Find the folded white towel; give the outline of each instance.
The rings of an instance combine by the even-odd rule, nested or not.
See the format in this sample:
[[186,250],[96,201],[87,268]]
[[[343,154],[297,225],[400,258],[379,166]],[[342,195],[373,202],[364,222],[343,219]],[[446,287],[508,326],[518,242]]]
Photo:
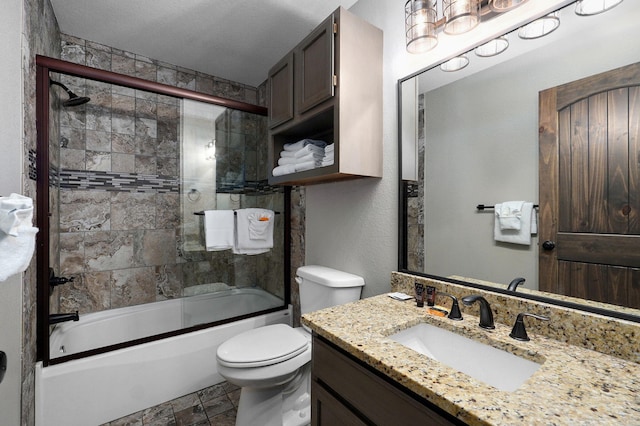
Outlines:
[[236,210],[236,237],[233,252],[237,254],[254,255],[268,252],[273,246],[273,231],[275,214],[272,210],[256,208],[248,208]]
[[[520,229],[501,229],[497,214],[494,223],[494,239],[497,241],[516,244],[529,245],[531,244],[531,235],[537,232],[537,228],[536,213],[532,202],[524,202],[521,211]],[[500,205],[496,203],[494,209],[498,209]],[[535,228],[531,225],[535,225]]]
[[310,161],[315,161],[319,163],[322,159],[322,157],[316,157],[315,154],[310,153],[302,157],[297,158],[293,157],[294,158],[290,157],[279,158],[278,163],[278,165],[295,164],[299,164],[304,163]]
[[5,281],[8,277],[26,270],[31,260],[35,247],[35,236],[39,229],[32,226],[33,212],[33,202],[31,198],[16,194],[12,194],[8,197],[0,197],[0,281]]
[[205,243],[207,251],[218,251],[230,249],[234,248],[235,227],[234,214],[233,210],[208,210],[204,212],[205,214],[204,224],[205,232]]
[[336,144],[332,143],[328,145],[323,149],[325,149],[325,153],[332,152],[334,152],[335,146],[335,145]]
[[323,156],[325,152],[323,148],[313,145],[308,145],[296,151],[288,151],[284,150],[280,152],[280,157],[284,158],[291,157],[298,158],[304,156],[308,154],[314,154],[321,157]]
[[319,140],[308,139],[304,139],[294,143],[285,144],[283,148],[286,151],[297,151],[302,148],[308,145],[313,145],[321,148],[325,148],[327,144],[323,141]]
[[282,165],[275,167],[272,171],[272,175],[275,176],[280,176],[289,174],[297,172],[296,171],[296,165],[294,164],[285,164],[287,165]]
[[296,172],[308,170],[315,168],[318,164],[316,161],[306,161],[308,162],[301,163],[297,163],[295,166],[295,170]]
[[522,212],[524,201],[509,201],[498,204],[496,204],[494,208],[495,214],[500,226],[501,231],[509,229],[516,230],[520,230],[522,225],[521,224]]

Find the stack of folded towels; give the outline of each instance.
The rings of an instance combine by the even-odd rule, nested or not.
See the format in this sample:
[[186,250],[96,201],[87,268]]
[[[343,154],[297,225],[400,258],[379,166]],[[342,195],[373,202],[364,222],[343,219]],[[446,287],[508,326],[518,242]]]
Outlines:
[[[278,166],[273,169],[273,176],[279,176],[311,169],[324,166],[330,164],[323,164],[326,157],[325,150],[327,143],[320,140],[304,139],[294,143],[285,144],[278,160]],[[331,164],[333,164],[333,151],[331,151]]]
[[324,156],[322,159],[321,165],[322,167],[332,165],[334,164],[334,143],[327,145],[324,150]]

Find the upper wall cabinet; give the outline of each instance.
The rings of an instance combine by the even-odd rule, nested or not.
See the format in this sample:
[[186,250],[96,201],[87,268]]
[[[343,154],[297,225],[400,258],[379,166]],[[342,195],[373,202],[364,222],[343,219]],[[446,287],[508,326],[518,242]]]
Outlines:
[[[269,144],[269,184],[295,185],[308,184],[360,177],[382,177],[382,31],[352,14],[344,8],[339,8],[270,70],[268,80],[270,93],[269,110],[270,139]],[[333,164],[285,174],[273,173],[285,144],[296,142],[303,139],[321,140],[334,145]]]

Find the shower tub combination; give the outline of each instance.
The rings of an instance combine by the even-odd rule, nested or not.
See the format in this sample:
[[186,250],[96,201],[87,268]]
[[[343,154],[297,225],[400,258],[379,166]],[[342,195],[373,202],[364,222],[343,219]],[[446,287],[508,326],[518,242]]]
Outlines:
[[[243,331],[270,324],[283,323],[291,325],[291,311],[284,309],[221,325],[46,367],[40,362],[36,364],[36,426],[101,424],[224,381],[217,371],[215,354],[218,346],[227,339]],[[283,306],[282,300],[263,290],[255,288],[241,288],[211,293],[82,315],[80,321],[61,324],[51,334],[50,345],[52,358],[175,330],[197,324],[213,322]]]

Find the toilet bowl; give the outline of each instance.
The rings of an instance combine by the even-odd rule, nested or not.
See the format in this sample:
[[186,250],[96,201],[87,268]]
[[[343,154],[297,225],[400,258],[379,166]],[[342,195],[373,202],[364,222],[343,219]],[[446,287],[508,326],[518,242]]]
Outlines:
[[[311,420],[310,387],[311,335],[310,331],[301,327],[294,328],[283,324],[276,324],[258,328],[244,332],[226,341],[219,346],[216,355],[219,373],[228,381],[241,387],[241,395],[236,420],[236,426],[258,425],[263,426],[301,426],[309,424]],[[298,268],[296,280],[300,286],[301,312],[304,313],[357,300],[359,299],[364,281],[361,277],[321,266],[310,265]]]

